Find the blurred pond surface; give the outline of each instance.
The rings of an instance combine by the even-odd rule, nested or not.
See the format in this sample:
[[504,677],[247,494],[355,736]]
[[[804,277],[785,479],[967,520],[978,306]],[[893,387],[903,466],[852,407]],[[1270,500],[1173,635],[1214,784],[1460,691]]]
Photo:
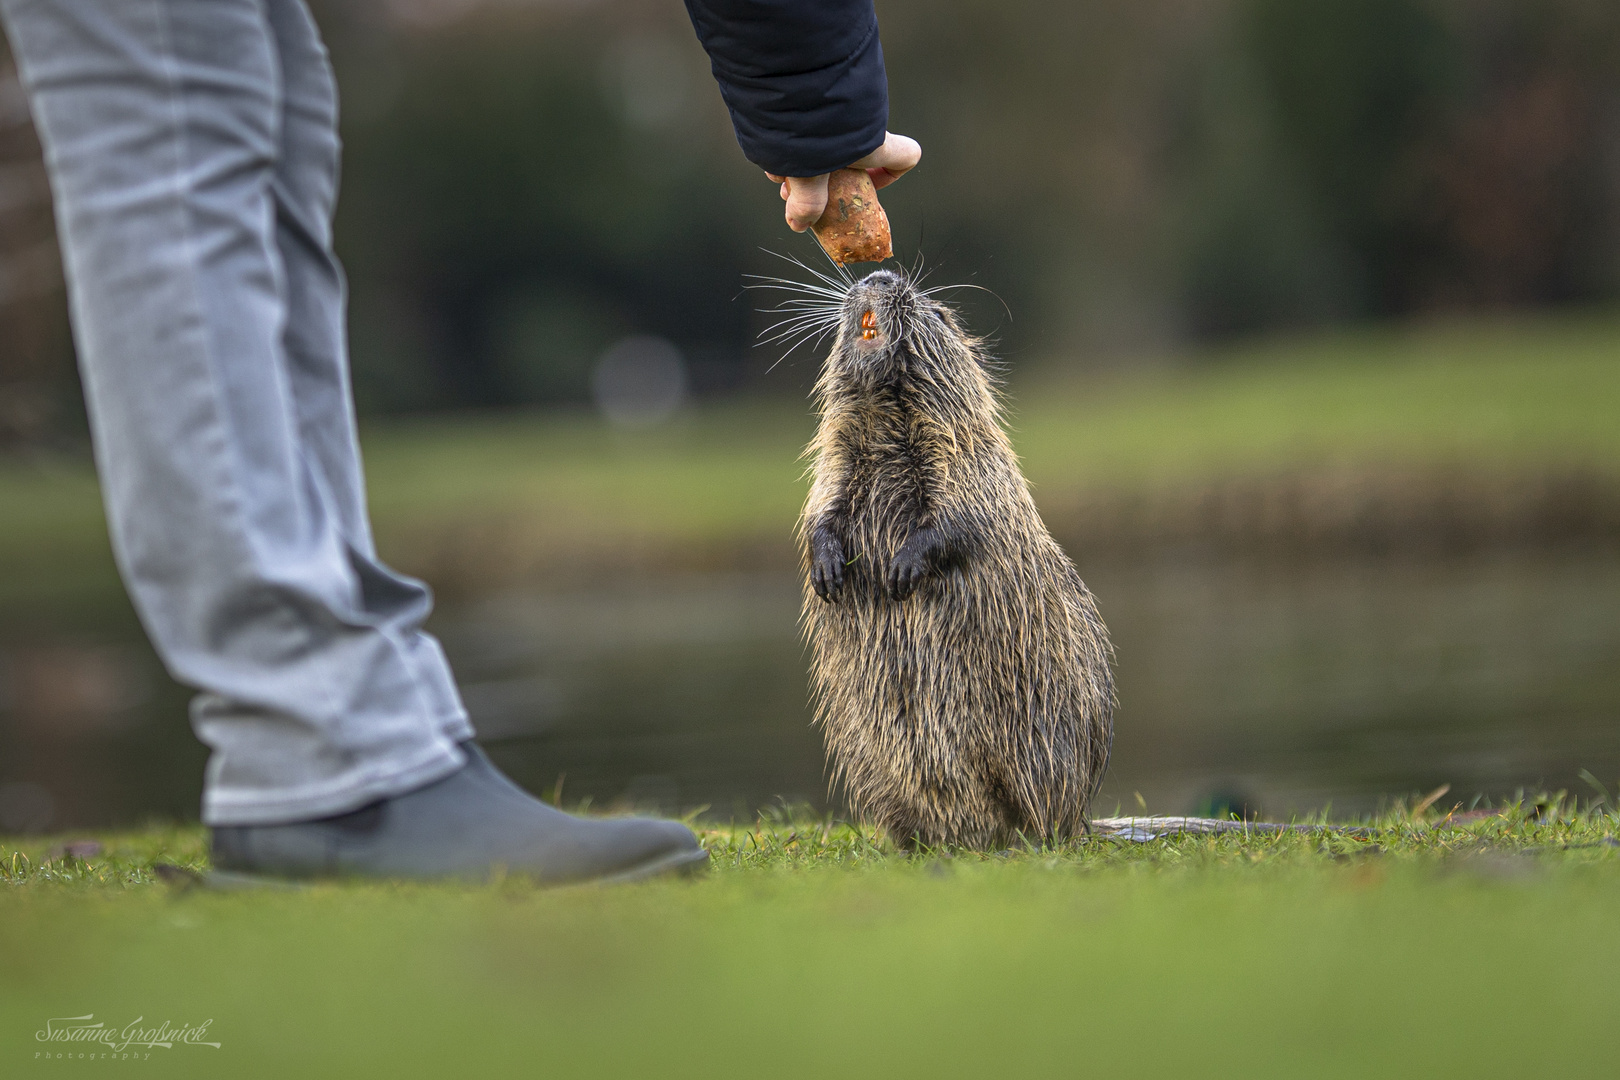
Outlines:
[[[1249,563],[1188,561],[1083,568],[1116,640],[1121,705],[1114,757],[1100,809],[1135,808],[1137,792],[1155,813],[1244,804],[1273,815],[1331,807],[1340,814],[1374,809],[1380,801],[1451,783],[1448,801],[1545,787],[1590,793],[1582,768],[1612,788],[1620,773],[1620,562],[1603,555],[1518,555],[1464,561]],[[497,761],[533,790],[565,801],[744,816],[781,798],[828,807],[819,737],[808,722],[804,650],[797,635],[798,581],[787,574],[639,580],[614,588],[516,594],[444,609],[434,621],[464,685],[469,709]],[[194,815],[203,755],[184,720],[185,693],[167,681],[141,640],[31,640],[26,627],[0,625],[0,829],[34,829]]]

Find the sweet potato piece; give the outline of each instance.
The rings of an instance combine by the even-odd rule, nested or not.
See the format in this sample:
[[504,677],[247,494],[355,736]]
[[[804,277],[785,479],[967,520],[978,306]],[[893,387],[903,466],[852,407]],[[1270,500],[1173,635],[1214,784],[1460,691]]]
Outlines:
[[830,173],[827,210],[811,228],[824,250],[838,264],[881,261],[893,256],[890,227],[886,214],[878,201],[875,187],[865,169],[846,168]]

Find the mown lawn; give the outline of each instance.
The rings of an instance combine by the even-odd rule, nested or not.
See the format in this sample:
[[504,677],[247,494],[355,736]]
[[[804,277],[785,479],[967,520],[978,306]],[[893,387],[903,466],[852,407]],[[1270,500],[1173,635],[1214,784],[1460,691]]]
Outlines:
[[1611,815],[1555,806],[1534,818],[1522,810],[1460,826],[1393,810],[1366,836],[1331,834],[1159,838],[1153,842],[1097,841],[1055,851],[902,856],[849,827],[799,819],[707,834],[715,868],[704,880],[539,891],[516,879],[481,887],[326,884],[289,892],[217,893],[156,883],[154,860],[202,867],[202,834],[190,828],[104,836],[106,854],[39,867],[49,843],[0,844],[0,1073],[17,1076],[133,1068],[43,1055],[91,1052],[36,1040],[49,1018],[86,1016],[115,1025],[201,1024],[221,1047],[139,1048],[142,1075],[213,1076],[1278,1076],[1611,1076],[1620,1048],[1612,985],[1620,958],[1620,852]]

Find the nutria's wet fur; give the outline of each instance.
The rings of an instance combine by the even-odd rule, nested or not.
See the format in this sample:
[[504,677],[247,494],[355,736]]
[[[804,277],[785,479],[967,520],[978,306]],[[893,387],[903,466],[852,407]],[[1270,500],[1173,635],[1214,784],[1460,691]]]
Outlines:
[[811,448],[813,485],[801,520],[801,547],[807,580],[803,625],[811,650],[817,721],[823,731],[834,775],[858,815],[882,825],[899,843],[999,848],[1022,837],[1037,842],[1073,836],[1086,828],[1088,808],[1108,761],[1114,703],[1110,644],[1092,596],[1040,518],[1005,432],[998,393],[987,370],[983,343],[963,332],[951,310],[902,274],[881,270],[849,286],[839,302],[828,293],[827,326],[837,325],[835,344],[815,390],[822,420]]

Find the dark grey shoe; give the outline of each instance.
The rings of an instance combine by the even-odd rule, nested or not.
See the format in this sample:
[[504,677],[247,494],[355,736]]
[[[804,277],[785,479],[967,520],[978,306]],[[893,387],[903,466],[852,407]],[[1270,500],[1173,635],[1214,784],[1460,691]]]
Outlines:
[[347,876],[382,878],[483,880],[502,870],[550,884],[596,880],[625,880],[704,868],[709,858],[690,829],[677,822],[639,818],[589,819],[568,815],[531,796],[498,771],[475,744],[461,744],[469,759],[464,768],[426,787],[334,817],[284,825],[215,827],[211,832],[214,868],[228,873],[297,878]]

